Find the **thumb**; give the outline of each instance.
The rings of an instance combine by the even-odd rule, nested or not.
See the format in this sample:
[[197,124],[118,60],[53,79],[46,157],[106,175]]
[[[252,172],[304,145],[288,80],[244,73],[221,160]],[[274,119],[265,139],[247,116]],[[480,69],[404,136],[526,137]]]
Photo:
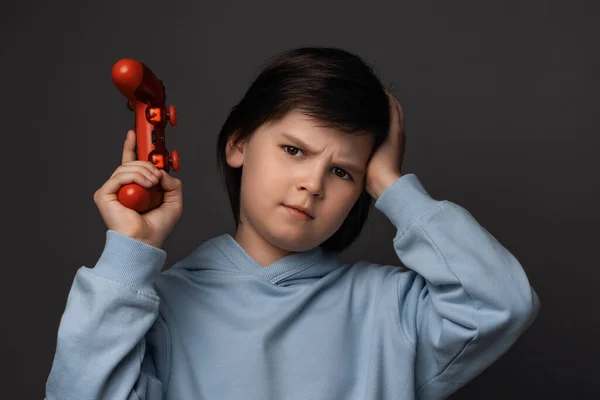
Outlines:
[[166,171],[161,169],[160,184],[165,191],[165,196],[169,196],[176,195],[182,190],[182,184],[180,180],[169,175]]

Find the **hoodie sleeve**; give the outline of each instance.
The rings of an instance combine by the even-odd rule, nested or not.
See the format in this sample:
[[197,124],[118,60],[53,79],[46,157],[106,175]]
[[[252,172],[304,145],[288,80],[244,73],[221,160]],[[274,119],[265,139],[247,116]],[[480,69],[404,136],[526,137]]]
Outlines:
[[76,273],[58,329],[57,346],[50,373],[46,385],[46,400],[140,399],[157,400],[162,398],[162,384],[158,376],[154,351],[164,346],[165,326],[158,313],[160,300],[153,286],[154,278],[159,274],[166,259],[166,253],[162,250],[108,229],[105,248],[94,268],[81,267]]
[[393,244],[400,261],[411,271],[398,274],[397,295],[394,300],[399,306],[399,326],[415,349],[415,386],[420,399],[441,399],[447,397],[474,378],[509,349],[536,318],[540,305],[539,300],[518,260],[504,247],[463,208],[449,201],[438,201],[430,197],[414,173],[402,176],[379,197],[375,205],[397,229]]

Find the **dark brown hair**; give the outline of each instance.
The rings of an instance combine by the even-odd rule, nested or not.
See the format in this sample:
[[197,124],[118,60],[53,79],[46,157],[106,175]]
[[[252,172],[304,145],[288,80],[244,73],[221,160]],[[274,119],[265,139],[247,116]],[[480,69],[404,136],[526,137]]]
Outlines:
[[[370,67],[358,56],[339,48],[305,47],[286,51],[270,59],[237,105],[232,108],[219,134],[217,142],[217,164],[222,173],[237,227],[239,223],[241,175],[243,168],[231,168],[226,161],[227,141],[234,134],[233,148],[247,140],[263,123],[281,121],[290,111],[297,110],[322,123],[323,127],[332,128],[351,135],[374,134],[375,142],[369,160],[385,139],[389,128],[389,110],[388,99],[384,88]],[[321,245],[325,250],[339,252],[345,249],[359,236],[372,204],[372,197],[363,190],[341,227]]]

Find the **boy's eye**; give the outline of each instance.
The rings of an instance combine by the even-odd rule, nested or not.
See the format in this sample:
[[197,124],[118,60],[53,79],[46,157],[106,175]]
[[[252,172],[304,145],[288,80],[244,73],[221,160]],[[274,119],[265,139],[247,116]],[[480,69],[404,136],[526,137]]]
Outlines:
[[[342,169],[337,167],[334,167],[335,172],[334,173],[341,178],[350,180],[349,179],[351,178],[349,174],[349,173]],[[340,175],[336,172],[341,171],[342,174]]]
[[[289,154],[293,156],[294,156],[299,153],[297,152],[302,152],[302,150],[296,147],[285,145],[287,146],[283,146],[284,150]],[[285,150],[286,148],[288,149],[292,149],[291,151]]]
[[[350,174],[344,170],[338,167],[333,167],[334,173],[337,176],[343,179],[344,180],[351,180],[352,178]],[[296,147],[287,145],[283,145],[285,146],[282,146],[285,152],[293,157],[294,157],[298,154],[303,152],[302,150]],[[302,158],[302,156],[298,157],[296,158]]]

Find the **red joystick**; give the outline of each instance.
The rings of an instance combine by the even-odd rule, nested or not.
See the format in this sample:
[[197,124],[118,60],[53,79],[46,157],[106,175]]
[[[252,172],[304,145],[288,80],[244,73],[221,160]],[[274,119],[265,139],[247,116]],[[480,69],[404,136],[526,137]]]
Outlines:
[[[165,146],[165,129],[167,121],[174,127],[177,122],[176,108],[171,105],[167,108],[165,104],[166,93],[162,81],[157,78],[147,66],[137,60],[129,58],[124,58],[115,63],[112,69],[112,81],[117,88],[127,99],[127,107],[135,113],[133,128],[136,132],[136,149],[137,159],[152,162],[156,167],[169,172],[171,167],[177,172],[180,167],[179,155],[177,151],[173,151],[171,157]],[[118,199],[121,204],[140,213],[144,213],[160,206],[163,202],[164,190],[160,184],[148,189],[132,182],[120,188],[117,194]]]

